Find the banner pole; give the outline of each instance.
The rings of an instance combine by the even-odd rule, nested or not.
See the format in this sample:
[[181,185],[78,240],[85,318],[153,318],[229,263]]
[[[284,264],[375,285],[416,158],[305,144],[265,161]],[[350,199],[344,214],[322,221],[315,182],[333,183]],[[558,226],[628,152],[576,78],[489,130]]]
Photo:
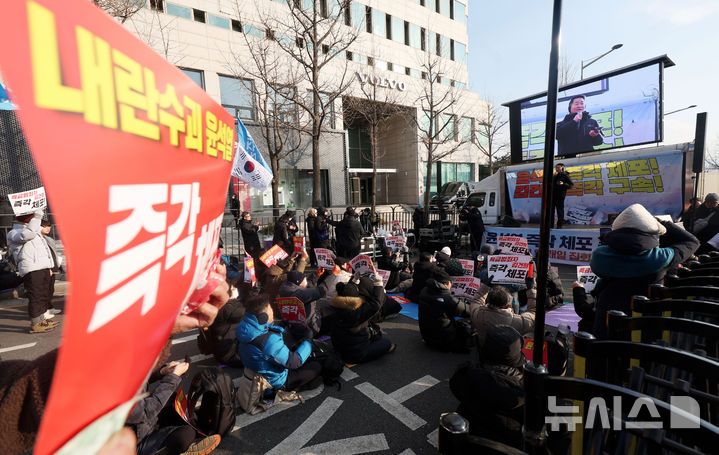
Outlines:
[[556,131],[556,109],[557,103],[559,50],[562,0],[554,0],[551,45],[548,80],[547,101],[547,109],[545,133],[544,162],[539,248],[537,254],[536,274],[537,286],[537,303],[535,321],[533,358],[535,368],[540,367],[543,356],[545,317],[545,308],[547,292],[547,280],[549,264],[549,252],[550,230],[552,226],[553,216],[552,196],[553,182],[554,147]]

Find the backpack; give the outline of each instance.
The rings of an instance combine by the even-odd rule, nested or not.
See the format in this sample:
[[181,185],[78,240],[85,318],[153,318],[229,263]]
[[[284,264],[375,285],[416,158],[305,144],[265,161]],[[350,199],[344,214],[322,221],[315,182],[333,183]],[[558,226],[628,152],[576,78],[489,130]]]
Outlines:
[[550,375],[557,376],[564,375],[567,369],[569,353],[569,342],[565,334],[560,331],[553,333],[548,330],[545,334],[545,341],[547,344],[547,368]]
[[[188,393],[188,413],[197,429],[207,435],[217,434],[224,436],[234,425],[237,412],[236,401],[236,391],[231,376],[215,367],[206,369],[200,372],[193,378]],[[201,397],[200,407],[196,409],[195,406]]]
[[312,353],[309,359],[317,361],[322,365],[321,375],[325,385],[331,385],[337,383],[337,378],[342,374],[344,367],[344,363],[341,359],[335,352],[330,343],[324,341],[320,341],[315,339],[316,340],[312,340]]

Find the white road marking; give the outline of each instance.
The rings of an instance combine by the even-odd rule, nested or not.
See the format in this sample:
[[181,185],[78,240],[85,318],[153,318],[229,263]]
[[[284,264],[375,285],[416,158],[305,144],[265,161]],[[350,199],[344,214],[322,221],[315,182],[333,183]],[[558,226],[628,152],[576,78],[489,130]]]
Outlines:
[[302,455],[334,455],[338,454],[347,455],[353,455],[380,451],[389,450],[388,444],[384,434],[375,434],[365,436],[355,437],[332,441],[301,449],[299,452]]
[[343,369],[343,371],[340,376],[345,382],[348,382],[359,377],[359,375],[350,369],[345,366]]
[[437,428],[427,435],[427,439],[428,443],[438,450],[439,449],[438,442],[438,428]]
[[31,343],[4,348],[0,348],[0,353],[2,353],[14,351],[32,347],[36,345],[37,343],[38,342],[34,342],[32,343]]
[[172,340],[172,345],[178,344],[197,339],[197,333],[193,335],[187,336],[179,338],[173,339]]
[[417,455],[410,449],[406,449],[406,450],[400,453],[399,455]]
[[389,394],[389,396],[397,401],[397,402],[402,403],[435,385],[439,383],[439,381],[431,376],[427,375]]
[[344,401],[331,397],[327,397],[313,412],[296,430],[265,455],[284,455],[292,453],[297,453],[322,427],[332,416]]
[[368,382],[355,386],[356,388],[405,425],[411,430],[415,430],[428,423],[405,407],[392,397],[384,393]]
[[[246,413],[239,414],[236,418],[235,425],[231,431],[233,432],[247,426],[295,406],[301,402],[298,400],[287,402],[287,401],[276,404],[266,411],[261,412],[252,416]],[[320,395],[324,389],[324,385],[321,384],[320,386],[313,390],[301,392],[301,394],[305,401]],[[235,378],[232,383],[238,386],[240,378]]]

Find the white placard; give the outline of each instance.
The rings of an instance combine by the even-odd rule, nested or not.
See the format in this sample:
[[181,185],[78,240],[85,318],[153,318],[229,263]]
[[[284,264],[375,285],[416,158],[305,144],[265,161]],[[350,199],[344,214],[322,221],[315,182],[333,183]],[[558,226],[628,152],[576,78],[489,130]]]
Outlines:
[[464,277],[457,277],[453,279],[451,291],[452,294],[457,297],[463,297],[471,299],[475,297],[476,293],[479,289],[481,283],[479,278],[466,276]]
[[317,261],[318,267],[330,270],[334,269],[335,264],[333,260],[333,255],[331,250],[322,248],[315,248],[314,250]]
[[35,189],[23,192],[8,194],[8,198],[13,210],[15,216],[18,216],[32,213],[38,210],[44,210],[47,205],[44,186]]
[[353,258],[350,262],[350,264],[354,272],[357,272],[361,275],[372,273],[376,273],[376,269],[370,256],[364,254],[360,254]]
[[379,269],[376,270],[377,273],[382,279],[385,285],[387,285],[386,284],[390,277],[391,273],[390,271]]
[[519,236],[501,236],[497,238],[498,249],[499,253],[504,254],[523,255],[527,255],[529,251],[527,239],[523,237]]
[[470,277],[474,275],[474,261],[472,260],[462,259],[458,259],[458,260],[462,265],[464,273],[464,276],[470,276]]
[[577,281],[581,283],[584,287],[587,293],[591,292],[595,287],[599,278],[595,275],[589,266],[577,266]]
[[492,283],[503,284],[524,284],[529,270],[532,257],[523,255],[495,255],[489,256],[488,265],[488,274],[492,279]]
[[405,246],[405,238],[400,236],[391,236],[385,238],[385,246],[390,247],[393,251],[397,251]]

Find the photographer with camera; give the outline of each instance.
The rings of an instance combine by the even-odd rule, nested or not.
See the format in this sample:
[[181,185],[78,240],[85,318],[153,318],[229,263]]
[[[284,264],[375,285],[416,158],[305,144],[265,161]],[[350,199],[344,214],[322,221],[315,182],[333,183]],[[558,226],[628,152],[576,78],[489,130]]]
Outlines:
[[569,112],[562,121],[557,124],[556,132],[556,136],[558,143],[558,155],[573,155],[579,153],[592,151],[595,146],[602,144],[603,138],[600,128],[597,121],[591,118],[591,115],[585,111],[585,101],[586,97],[583,95],[575,95],[570,99],[568,107]]

